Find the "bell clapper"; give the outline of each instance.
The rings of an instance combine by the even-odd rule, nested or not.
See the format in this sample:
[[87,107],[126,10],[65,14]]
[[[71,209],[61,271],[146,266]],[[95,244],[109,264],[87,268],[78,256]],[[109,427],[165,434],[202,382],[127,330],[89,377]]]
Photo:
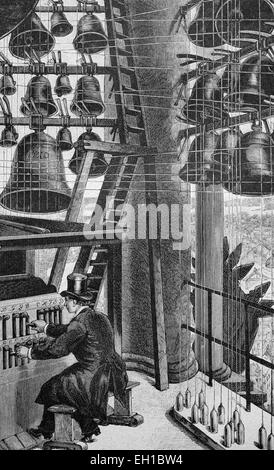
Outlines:
[[236,430],[236,441],[238,445],[244,445],[245,441],[245,428],[243,423],[241,419],[240,419],[237,425]]
[[224,428],[224,446],[228,448],[230,448],[232,445],[232,431],[231,427],[229,423],[227,423]]
[[191,419],[192,423],[196,424],[199,423],[199,410],[196,400],[195,401],[192,407],[191,412]]
[[205,401],[200,412],[200,420],[202,425],[207,426],[208,426],[209,422],[209,409],[206,403]]
[[201,410],[205,402],[205,397],[203,389],[202,388],[198,396],[198,406],[200,410]]
[[238,409],[236,408],[233,413],[233,419],[235,431],[237,430],[237,427],[240,421],[240,415]]

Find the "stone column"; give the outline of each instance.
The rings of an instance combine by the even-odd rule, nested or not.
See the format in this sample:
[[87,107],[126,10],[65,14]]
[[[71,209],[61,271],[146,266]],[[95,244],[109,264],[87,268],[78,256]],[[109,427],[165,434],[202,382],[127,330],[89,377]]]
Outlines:
[[[176,243],[171,239],[161,241],[163,289],[169,382],[185,381],[197,372],[197,365],[192,347],[190,333],[180,328],[182,323],[191,323],[191,308],[188,288],[181,290],[181,283],[184,278],[190,278],[191,255],[190,244],[190,198],[187,184],[181,182],[178,176],[179,170],[176,147],[179,125],[176,119],[177,110],[174,105],[175,98],[172,90],[181,73],[177,53],[186,52],[186,36],[182,29],[180,34],[170,33],[172,21],[182,4],[182,0],[141,0],[126,0],[129,20],[133,29],[133,46],[139,85],[141,91],[144,116],[148,138],[148,145],[157,147],[160,153],[156,160],[158,191],[158,203],[167,205],[169,209],[174,205],[180,208],[181,230],[183,234],[183,243]],[[123,347],[124,357],[130,361],[134,367],[148,371],[152,368],[153,350],[152,341],[148,262],[148,249],[146,240],[135,240],[125,244],[123,251]],[[139,167],[129,202],[136,208],[145,201],[142,183],[144,179],[142,166]]]

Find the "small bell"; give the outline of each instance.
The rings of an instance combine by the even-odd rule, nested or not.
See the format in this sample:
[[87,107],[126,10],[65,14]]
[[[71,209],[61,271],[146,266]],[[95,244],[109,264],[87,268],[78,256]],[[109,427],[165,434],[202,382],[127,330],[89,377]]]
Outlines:
[[240,415],[237,409],[235,409],[233,413],[233,423],[234,421],[235,432],[237,429],[237,425],[239,424],[240,420]]
[[214,433],[218,433],[218,414],[215,408],[214,406],[210,414],[210,432]]
[[77,82],[75,91],[74,98],[71,104],[71,111],[78,116],[85,115],[89,115],[98,116],[105,112],[105,106],[102,100],[99,81],[93,76],[87,75],[80,78]]
[[205,401],[201,409],[200,421],[202,425],[207,426],[208,426],[209,422],[209,409]]
[[108,40],[103,28],[102,23],[96,15],[92,14],[87,14],[80,19],[77,26],[77,33],[75,38],[73,41],[74,48],[81,53],[94,54],[106,49],[108,44]]
[[57,138],[56,137],[58,147],[62,150],[60,151],[68,151],[72,150],[74,146],[73,147],[72,136],[70,131],[67,127],[63,127],[58,131]]
[[191,412],[191,419],[192,423],[196,424],[199,423],[199,409],[197,404],[196,401],[192,407]]
[[263,424],[259,430],[258,437],[259,448],[262,449],[267,449],[267,433],[266,429]]
[[205,402],[205,396],[203,390],[201,390],[198,396],[198,406],[200,410],[201,410]]
[[69,22],[63,10],[64,10],[63,5],[61,11],[58,10],[58,6],[54,7],[56,8],[51,17],[51,34],[52,34],[56,37],[63,37],[68,35],[73,31],[73,27]]
[[68,75],[59,75],[56,80],[56,82],[54,90],[58,97],[69,94],[73,91],[73,89],[70,83],[70,80]]
[[267,450],[274,450],[274,435],[272,433],[268,436],[267,445]]
[[[69,168],[73,173],[78,175],[80,171],[82,162],[86,155],[86,152],[84,143],[90,141],[91,143],[94,141],[100,142],[101,138],[95,133],[88,129],[87,131],[80,135],[77,141],[74,146],[75,147],[75,151],[69,163]],[[94,153],[93,161],[90,168],[89,177],[99,177],[104,175],[108,169],[108,165],[105,159],[104,154],[100,151]]]
[[179,392],[176,398],[176,410],[180,412],[181,411],[183,410],[184,406],[184,398],[181,392]]
[[224,446],[228,448],[230,448],[232,445],[232,432],[230,424],[229,423],[225,425],[224,430]]
[[245,428],[243,423],[241,419],[240,419],[237,425],[236,430],[236,441],[238,445],[244,445],[245,441]]
[[222,403],[221,403],[218,408],[218,423],[222,425],[225,424],[225,409]]
[[228,423],[231,429],[231,443],[234,444],[235,442],[235,428],[233,420],[229,420],[231,421]]
[[16,83],[11,75],[3,75],[0,80],[0,92],[1,94],[9,96],[12,95],[16,93]]
[[1,134],[0,142],[0,146],[9,148],[13,146],[17,145],[18,134],[15,129],[14,126],[8,126],[4,128]]
[[192,400],[191,391],[188,389],[187,388],[185,395],[185,406],[188,410],[189,409],[191,408],[191,404]]

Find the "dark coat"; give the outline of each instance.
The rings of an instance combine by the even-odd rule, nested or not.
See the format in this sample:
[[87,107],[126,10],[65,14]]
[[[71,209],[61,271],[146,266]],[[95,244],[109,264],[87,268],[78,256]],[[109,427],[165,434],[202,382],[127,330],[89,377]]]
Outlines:
[[112,391],[117,399],[123,404],[125,403],[125,391],[128,379],[124,362],[114,350],[114,342],[112,328],[106,315],[88,308],[83,310],[67,325],[48,325],[46,332],[48,337],[43,342],[33,346],[31,353],[33,359],[41,360],[59,358],[73,353],[78,362],[69,367],[59,374],[53,377],[43,385],[35,402],[43,404],[47,407],[58,404],[65,404],[75,407],[79,413],[93,418],[106,419],[108,391]]

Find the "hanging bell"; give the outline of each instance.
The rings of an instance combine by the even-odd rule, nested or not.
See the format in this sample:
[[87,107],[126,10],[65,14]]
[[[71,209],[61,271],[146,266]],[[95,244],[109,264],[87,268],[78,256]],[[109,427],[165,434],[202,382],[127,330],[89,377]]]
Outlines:
[[274,450],[274,435],[272,433],[268,436],[267,445],[267,450]]
[[101,97],[100,86],[99,81],[93,76],[86,75],[80,78],[77,83],[74,98],[71,105],[71,110],[76,116],[87,115],[98,116],[105,111],[105,107]]
[[9,45],[9,49],[12,55],[20,59],[29,59],[28,55],[36,60],[36,56],[32,52],[35,51],[37,56],[41,57],[49,53],[53,49],[55,42],[54,38],[50,32],[46,29],[38,15],[33,13],[27,17],[25,21],[18,26],[11,34]]
[[249,42],[245,39],[247,33],[253,31],[258,33],[258,38],[264,34],[262,33],[272,33],[272,26],[267,24],[268,21],[274,20],[274,8],[272,3],[268,0],[257,0],[251,3],[250,0],[241,0],[236,2],[236,6],[234,0],[225,0],[221,5],[215,15],[215,28],[218,35],[221,40],[226,43],[238,47],[242,47]]
[[196,401],[195,402],[192,407],[191,410],[191,419],[192,423],[196,424],[199,423],[199,409],[197,404]]
[[214,433],[218,433],[218,414],[215,408],[215,406],[210,413],[210,432]]
[[35,132],[26,136],[19,142],[13,159],[10,178],[5,188],[0,197],[0,204],[7,209],[20,212],[37,213],[49,213],[64,210],[68,208],[71,198],[71,192],[66,181],[64,164],[61,151],[59,150],[55,139],[43,132]]
[[73,90],[72,85],[71,87],[69,76],[64,74],[65,75],[60,75],[57,77],[55,86],[54,90],[58,97],[60,97],[64,95],[70,94]]
[[73,43],[76,50],[81,53],[93,54],[97,53],[106,49],[108,44],[108,40],[104,30],[101,22],[97,16],[93,14],[87,14],[80,19],[77,26],[77,33]]
[[274,62],[269,56],[257,54],[246,59],[241,65],[240,74],[238,74],[237,78],[230,82],[231,85],[227,95],[224,98],[224,104],[226,109],[231,112],[254,112],[252,111],[267,109],[269,105],[264,102],[270,95],[274,94],[274,84],[272,79],[274,71]]
[[266,429],[263,424],[259,430],[258,435],[258,444],[260,449],[267,449],[267,433]]
[[15,127],[11,125],[12,126],[6,126],[3,130],[1,134],[0,142],[0,146],[3,147],[7,147],[7,148],[17,145],[18,134],[16,131]]
[[205,395],[203,391],[204,390],[201,390],[198,396],[198,406],[200,410],[201,410],[205,402]]
[[228,176],[228,183],[224,184],[225,189],[235,194],[258,197],[263,195],[272,194],[274,189],[272,181],[274,172],[273,149],[274,144],[272,138],[269,133],[263,132],[261,126],[253,126],[252,131],[242,136],[240,147],[241,150],[235,154]]
[[[80,135],[75,145],[75,152],[72,158],[69,163],[69,168],[73,173],[78,175],[80,170],[82,161],[85,156],[87,152],[84,147],[84,141],[95,141],[100,142],[101,138],[97,134],[90,131],[88,131]],[[108,165],[102,152],[96,151],[94,155],[92,163],[89,174],[89,177],[99,177],[104,175],[108,167]]]
[[191,404],[192,400],[191,391],[187,388],[186,392],[185,393],[185,406],[188,410],[189,409],[191,408]]
[[200,417],[200,421],[202,425],[207,426],[208,426],[209,422],[209,409],[205,401],[201,409]]
[[223,119],[228,115],[223,106],[222,92],[220,85],[221,80],[219,76],[214,73],[207,73],[209,74],[204,74],[195,82],[190,96],[182,111],[189,121],[201,123],[209,120]]
[[3,75],[0,80],[0,93],[7,96],[12,95],[16,93],[16,83],[13,78],[12,75]]
[[68,151],[72,150],[74,146],[73,147],[72,136],[70,131],[67,127],[63,127],[58,131],[57,138],[56,137],[58,147],[62,150],[60,151]]
[[179,392],[176,398],[176,410],[180,412],[181,411],[183,410],[184,406],[184,398],[181,392]]
[[220,1],[204,0],[196,11],[196,13],[194,17],[190,23],[187,30],[187,34],[189,38],[196,46],[203,47],[216,47],[220,46],[223,42],[216,30],[214,20],[217,11],[219,7]]
[[236,441],[238,445],[244,445],[245,441],[245,428],[243,423],[240,419],[237,425],[236,430]]
[[61,11],[57,9],[52,13],[51,20],[51,34],[52,34],[57,37],[64,37],[68,35],[73,31],[73,27],[69,22],[62,8],[62,10]]
[[223,425],[225,422],[225,409],[222,403],[218,406],[218,411],[217,409],[218,415],[218,424]]
[[237,432],[237,427],[240,421],[240,415],[237,409],[235,409],[233,413],[233,419],[232,417],[234,424],[235,432]]
[[224,445],[225,447],[230,448],[232,445],[232,433],[231,426],[228,424],[226,424],[224,428]]
[[[44,116],[50,116],[54,115],[57,111],[57,107],[54,102],[52,94],[51,85],[49,81],[45,76],[41,75],[36,76],[32,77],[28,84],[27,89],[25,96],[24,102],[21,107],[20,110],[24,115],[28,116],[31,114],[30,109],[32,109],[32,105],[31,100],[33,100],[35,106],[40,114]],[[35,110],[32,111],[35,112]]]
[[214,160],[214,153],[218,145],[219,137],[214,131],[210,131],[201,134],[193,140],[188,152],[187,162],[179,172],[179,176],[181,179],[190,183],[197,184],[204,182],[211,185],[214,177],[217,179],[217,175],[220,175],[220,167],[218,162]]

